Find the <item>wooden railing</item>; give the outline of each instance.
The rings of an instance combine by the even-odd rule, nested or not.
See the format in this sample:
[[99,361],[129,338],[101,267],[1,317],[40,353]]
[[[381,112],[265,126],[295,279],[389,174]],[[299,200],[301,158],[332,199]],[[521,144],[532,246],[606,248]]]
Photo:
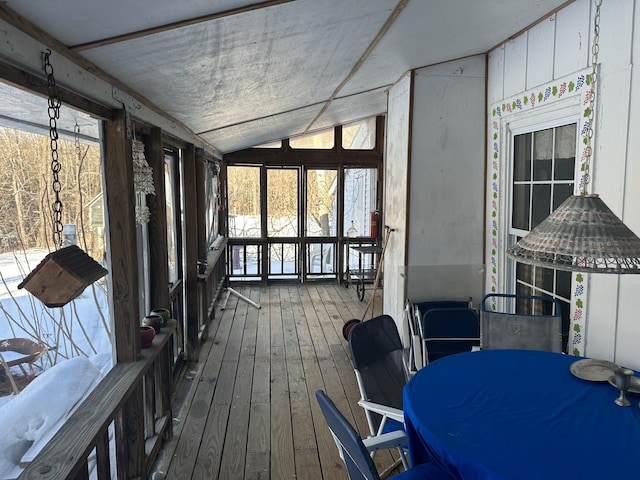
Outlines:
[[[172,338],[176,331],[176,323],[173,319],[154,339],[152,347],[142,350],[138,361],[128,363],[118,363],[112,368],[98,385],[79,406],[49,442],[19,476],[19,480],[35,479],[42,480],[77,480],[90,478],[90,466],[95,460],[95,471],[91,476],[100,480],[112,479],[112,466],[116,466],[116,479],[146,479],[163,440],[172,435],[172,369],[174,357]],[[110,445],[113,441],[118,458],[112,458]],[[55,393],[64,395],[64,391]]]

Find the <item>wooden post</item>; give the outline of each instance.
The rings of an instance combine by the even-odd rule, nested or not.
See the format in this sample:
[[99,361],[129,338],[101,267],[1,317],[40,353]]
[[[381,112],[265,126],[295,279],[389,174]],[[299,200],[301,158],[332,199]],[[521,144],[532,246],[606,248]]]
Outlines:
[[[136,361],[140,350],[139,328],[141,319],[139,313],[138,264],[136,242],[135,215],[135,199],[133,187],[133,174],[132,145],[126,134],[126,120],[124,111],[114,111],[113,120],[105,122],[104,168],[105,172],[106,222],[109,242],[108,257],[113,304],[114,338],[116,363]],[[115,421],[118,453],[118,479],[126,479],[146,476],[142,389],[140,386],[129,398]]]
[[135,214],[135,201],[133,185],[132,145],[126,134],[125,111],[115,111],[113,121],[105,121],[105,152],[104,165],[105,173],[106,223],[109,242],[108,257],[108,267],[112,286],[115,353],[117,363],[135,361],[140,350],[139,329],[140,323],[139,312],[138,263],[136,243]]
[[199,327],[198,314],[198,281],[197,277],[198,243],[197,186],[196,162],[194,145],[190,144],[184,149],[184,217],[185,243],[185,275],[186,295],[185,300],[186,308],[185,331],[184,330],[186,357],[188,361],[197,361],[198,334]]
[[207,208],[206,201],[206,190],[205,179],[207,179],[206,168],[207,168],[203,152],[198,151],[195,157],[196,175],[197,229],[198,251],[198,260],[206,260],[208,248],[206,221]]

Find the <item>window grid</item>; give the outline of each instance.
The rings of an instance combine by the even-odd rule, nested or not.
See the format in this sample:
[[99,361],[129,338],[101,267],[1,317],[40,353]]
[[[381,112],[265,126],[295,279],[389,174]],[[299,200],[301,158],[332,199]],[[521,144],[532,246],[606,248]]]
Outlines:
[[[522,133],[513,137],[512,215],[509,240],[512,245],[534,228],[566,199],[573,194],[575,175],[575,160],[577,123]],[[569,314],[571,295],[571,273],[540,267],[532,266],[514,262],[515,293],[525,295],[543,295],[555,298],[560,302],[563,321],[563,345],[567,345],[569,324]],[[538,314],[552,313],[542,311],[539,302],[526,301],[516,303],[516,312],[524,312]]]

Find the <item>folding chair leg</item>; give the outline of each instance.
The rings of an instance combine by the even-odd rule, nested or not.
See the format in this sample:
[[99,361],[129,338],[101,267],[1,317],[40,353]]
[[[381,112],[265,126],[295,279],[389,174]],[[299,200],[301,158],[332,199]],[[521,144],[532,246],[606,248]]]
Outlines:
[[[386,478],[400,466],[400,464],[404,464],[405,462],[403,454],[400,458],[399,458],[392,464],[380,473],[379,476],[381,480]],[[407,470],[407,468],[405,465],[405,470]]]
[[412,348],[414,357],[414,361],[416,370],[420,370],[424,366],[424,362],[422,352],[421,340],[419,336],[414,335],[412,339]]
[[[394,471],[401,465],[402,465],[405,471],[410,468],[409,463],[407,458],[408,452],[402,448],[398,448],[399,458],[395,460],[392,464],[383,470],[380,474],[380,478],[382,479],[386,477]],[[372,451],[371,454],[372,459],[375,458],[376,451]]]

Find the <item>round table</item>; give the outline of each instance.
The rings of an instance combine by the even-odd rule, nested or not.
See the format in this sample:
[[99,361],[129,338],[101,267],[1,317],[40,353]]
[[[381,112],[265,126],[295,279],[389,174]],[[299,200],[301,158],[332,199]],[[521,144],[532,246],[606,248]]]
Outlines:
[[569,368],[579,357],[539,351],[519,350],[487,350],[454,355],[438,360],[417,372],[404,388],[404,410],[412,460],[416,465],[430,460],[438,462],[455,478],[466,479],[522,480],[533,479],[599,479],[640,478],[640,397],[629,395],[632,407],[620,407],[613,403],[619,392],[606,382],[593,382],[580,379],[571,374]]

